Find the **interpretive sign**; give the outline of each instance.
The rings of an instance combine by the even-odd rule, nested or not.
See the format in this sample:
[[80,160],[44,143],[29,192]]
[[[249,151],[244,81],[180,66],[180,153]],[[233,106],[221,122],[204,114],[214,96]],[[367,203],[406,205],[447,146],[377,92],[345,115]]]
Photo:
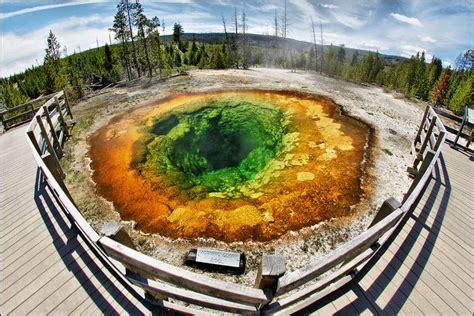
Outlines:
[[196,261],[198,262],[221,265],[232,267],[239,267],[240,263],[240,254],[235,252],[230,252],[218,250],[211,249],[197,248]]
[[188,254],[186,261],[187,264],[193,265],[205,268],[214,268],[227,270],[231,270],[239,272],[243,272],[245,269],[245,254],[240,252],[234,252],[215,249],[205,248],[199,248],[195,249],[191,249]]

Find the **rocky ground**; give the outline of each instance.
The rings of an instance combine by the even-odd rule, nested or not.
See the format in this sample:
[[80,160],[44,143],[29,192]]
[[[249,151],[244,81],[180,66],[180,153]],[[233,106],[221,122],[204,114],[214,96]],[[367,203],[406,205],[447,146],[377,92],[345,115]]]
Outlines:
[[190,248],[205,246],[245,251],[247,255],[247,271],[241,276],[208,273],[213,276],[253,286],[262,253],[284,255],[287,259],[287,269],[291,271],[313,262],[326,253],[365,230],[382,202],[391,195],[400,201],[410,182],[405,169],[411,163],[410,143],[414,138],[424,105],[411,102],[396,94],[384,92],[381,88],[350,83],[307,72],[292,72],[288,70],[255,68],[250,70],[193,70],[187,75],[175,77],[167,80],[145,79],[107,89],[73,106],[73,113],[78,121],[72,140],[68,142],[63,166],[67,174],[67,184],[75,201],[87,219],[99,232],[103,223],[112,220],[120,220],[111,203],[95,195],[89,164],[87,138],[91,133],[107,123],[116,115],[176,93],[224,89],[259,89],[294,90],[323,95],[333,99],[346,113],[365,122],[375,129],[365,181],[370,182],[370,196],[364,197],[356,216],[344,220],[335,219],[295,232],[290,232],[278,240],[266,243],[246,242],[227,244],[211,240],[172,240],[158,236],[145,235],[133,230],[133,223],[123,223],[139,250],[172,264],[182,266],[184,257]]

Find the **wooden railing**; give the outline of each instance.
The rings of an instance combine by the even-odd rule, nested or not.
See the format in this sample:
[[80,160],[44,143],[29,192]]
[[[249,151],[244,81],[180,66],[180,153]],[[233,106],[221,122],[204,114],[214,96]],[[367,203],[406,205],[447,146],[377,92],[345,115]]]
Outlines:
[[[353,280],[358,271],[372,258],[400,224],[402,218],[410,212],[416,199],[430,178],[433,167],[441,151],[441,145],[445,140],[446,131],[433,110],[427,106],[423,119],[412,147],[415,161],[408,171],[415,177],[401,204],[392,198],[385,201],[369,229],[312,264],[288,273],[278,273],[271,281],[261,282],[262,271],[273,270],[261,268],[255,288],[218,280],[171,265],[141,253],[115,240],[113,236],[100,236],[83,217],[72,200],[63,181],[64,176],[59,163],[62,153],[63,143],[68,135],[72,117],[68,102],[64,98],[63,92],[59,92],[46,102],[37,112],[27,131],[34,157],[44,177],[65,213],[79,230],[85,241],[117,276],[143,290],[146,299],[165,308],[185,313],[203,313],[202,307],[213,310],[237,313],[256,314],[293,313],[306,307],[343,285]],[[195,307],[169,302],[168,298],[183,302]]]
[[0,113],[0,120],[6,132],[9,129],[20,125],[30,121],[38,110],[43,105],[44,101],[50,99],[55,93],[43,96],[42,96],[23,104],[4,110]]

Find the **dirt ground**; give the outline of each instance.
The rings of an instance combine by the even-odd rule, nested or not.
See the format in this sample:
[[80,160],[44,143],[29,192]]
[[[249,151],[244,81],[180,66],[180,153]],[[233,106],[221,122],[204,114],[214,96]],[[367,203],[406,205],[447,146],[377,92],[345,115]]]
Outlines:
[[288,70],[255,68],[250,70],[193,70],[188,74],[163,81],[146,79],[108,89],[74,106],[73,113],[78,122],[72,140],[67,143],[66,156],[62,163],[67,175],[67,184],[77,205],[96,230],[100,231],[102,224],[110,220],[121,221],[118,213],[114,211],[112,203],[97,196],[91,179],[92,171],[89,165],[87,137],[117,115],[177,93],[206,91],[222,89],[260,89],[293,90],[326,96],[334,100],[344,112],[367,123],[374,128],[370,158],[367,164],[367,175],[364,180],[371,183],[360,204],[353,207],[358,210],[351,218],[333,219],[295,232],[291,231],[277,240],[265,243],[251,242],[236,242],[229,244],[209,239],[185,240],[173,240],[155,235],[147,235],[133,229],[134,222],[122,222],[139,250],[174,265],[183,266],[184,257],[190,248],[201,247],[213,247],[230,250],[245,251],[247,256],[247,270],[243,275],[237,276],[205,272],[211,276],[253,286],[262,254],[279,254],[287,257],[287,270],[292,271],[308,264],[365,230],[383,201],[392,196],[400,201],[410,182],[405,169],[411,163],[410,144],[416,133],[417,125],[421,119],[423,105],[411,102],[394,93],[386,93],[381,88],[350,83],[307,72],[292,72]]

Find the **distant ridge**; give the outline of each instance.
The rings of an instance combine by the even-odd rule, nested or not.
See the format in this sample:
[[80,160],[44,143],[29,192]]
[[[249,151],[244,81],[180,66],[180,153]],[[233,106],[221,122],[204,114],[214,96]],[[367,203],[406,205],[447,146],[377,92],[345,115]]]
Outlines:
[[[302,41],[289,38],[285,38],[268,35],[254,34],[247,33],[246,36],[247,42],[251,45],[261,46],[268,45],[271,47],[277,46],[284,47],[291,47],[300,52],[303,51],[308,51],[314,44],[306,41]],[[225,33],[185,33],[181,35],[181,39],[185,41],[192,41],[193,37],[199,42],[202,42],[211,44],[224,43],[225,39]],[[400,56],[383,54],[379,53],[383,61],[387,64],[403,63],[408,61],[408,58]],[[354,52],[358,50],[359,57],[363,57],[369,53],[369,50],[356,49],[345,46],[346,54],[346,60],[349,60]],[[161,37],[163,41],[168,42],[173,40],[173,35],[165,35]],[[331,45],[324,45],[324,50],[329,49]],[[228,33],[228,36],[233,36],[233,33]],[[320,50],[320,44],[316,45]],[[239,32],[239,37],[243,36]],[[339,45],[334,45],[332,46],[339,47]]]

